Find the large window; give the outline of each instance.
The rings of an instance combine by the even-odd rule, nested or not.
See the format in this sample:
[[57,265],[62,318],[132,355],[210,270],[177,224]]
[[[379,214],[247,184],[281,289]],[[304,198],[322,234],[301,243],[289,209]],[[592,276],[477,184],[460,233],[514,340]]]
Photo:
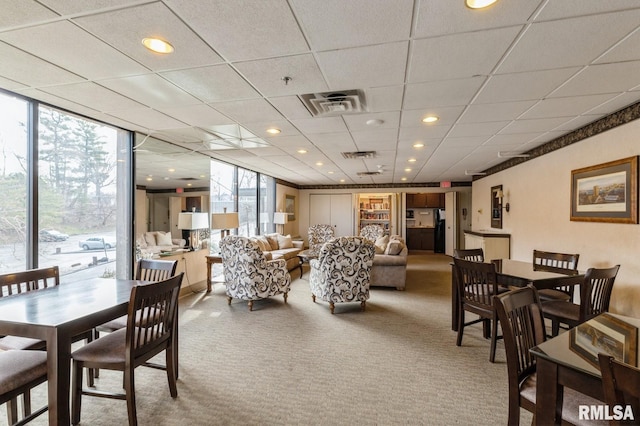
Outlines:
[[9,95],[0,93],[0,186],[4,199],[0,206],[0,273],[58,265],[63,282],[99,277],[111,277],[128,278],[131,273],[131,210],[132,173],[130,132],[124,131]]
[[238,168],[238,209],[240,226],[238,231],[239,235],[250,237],[255,236],[257,232],[258,212],[258,196],[257,192],[258,174],[249,170]]

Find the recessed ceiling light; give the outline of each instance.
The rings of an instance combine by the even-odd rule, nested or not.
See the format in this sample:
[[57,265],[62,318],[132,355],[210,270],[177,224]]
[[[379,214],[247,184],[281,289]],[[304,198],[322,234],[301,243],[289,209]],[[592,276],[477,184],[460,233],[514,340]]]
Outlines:
[[424,143],[418,142],[416,143],[414,143],[413,146],[415,148],[420,148],[424,147]]
[[188,183],[187,186],[190,187],[193,185],[190,183]]
[[415,158],[410,158],[408,161],[408,162],[413,163],[417,161]]
[[321,162],[316,162],[316,164],[315,162],[316,166],[321,166],[324,164]]
[[404,171],[406,172],[410,172],[413,170],[410,168],[405,168]]
[[146,181],[152,181],[153,180],[152,177],[148,177],[147,176]]
[[439,120],[439,117],[438,117],[434,115],[430,115],[425,117],[422,119],[422,122],[427,123],[431,123],[435,122]]
[[340,179],[340,182],[343,183],[345,182],[345,179]]
[[265,131],[270,134],[277,134],[281,133],[281,130],[277,128],[269,128]]
[[162,179],[166,181],[170,179],[170,178],[165,176],[165,177]]
[[176,171],[175,170],[174,168],[170,168],[169,167],[168,172],[172,173]]
[[472,9],[479,9],[487,7],[491,5],[497,1],[498,0],[465,0],[465,2],[466,6]]
[[334,174],[334,171],[329,171],[326,173],[330,174]]
[[379,126],[384,123],[384,121],[380,119],[371,119],[366,121],[366,124],[370,126]]
[[408,179],[406,177],[402,177],[401,180],[401,181],[405,181]]
[[300,154],[306,154],[307,152],[308,151],[304,149],[300,149],[296,151]]
[[162,54],[166,54],[174,52],[174,47],[169,43],[163,40],[156,38],[144,38],[141,43],[148,49],[154,52]]

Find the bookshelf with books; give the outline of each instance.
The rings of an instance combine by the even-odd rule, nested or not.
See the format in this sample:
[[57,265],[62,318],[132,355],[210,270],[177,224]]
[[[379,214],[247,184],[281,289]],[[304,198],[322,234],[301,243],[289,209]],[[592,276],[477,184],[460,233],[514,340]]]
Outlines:
[[373,224],[376,225],[380,225],[384,228],[387,235],[391,234],[391,226],[392,198],[390,194],[359,194],[358,199],[358,206],[359,206],[357,218],[358,226],[358,231],[360,231],[364,226]]

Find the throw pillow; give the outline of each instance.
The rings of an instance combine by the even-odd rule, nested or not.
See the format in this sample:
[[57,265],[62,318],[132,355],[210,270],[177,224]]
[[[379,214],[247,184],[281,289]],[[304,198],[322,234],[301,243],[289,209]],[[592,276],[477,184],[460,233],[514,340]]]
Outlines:
[[261,235],[255,237],[258,244],[263,252],[266,252],[271,251],[271,246],[269,242],[265,236]]
[[277,238],[278,234],[276,233],[274,234],[265,234],[265,236],[267,239],[271,247],[271,250],[277,250],[278,248],[278,240]]
[[293,248],[293,245],[292,240],[290,235],[283,236],[279,235],[277,236],[278,244],[279,248],[282,249]]
[[144,235],[145,240],[148,246],[157,246],[155,232],[146,232]]
[[171,246],[172,242],[171,233],[167,232],[157,232],[156,235],[156,241],[158,246]]
[[389,242],[389,236],[385,236],[377,238],[374,244],[375,246],[375,253],[378,254],[384,254],[385,251]]
[[139,248],[143,249],[147,248],[147,242],[145,238],[144,234],[139,234],[136,239],[136,245],[140,247]]
[[398,240],[393,240],[391,241],[390,241],[385,252],[385,254],[392,255],[399,255],[405,247],[404,243]]

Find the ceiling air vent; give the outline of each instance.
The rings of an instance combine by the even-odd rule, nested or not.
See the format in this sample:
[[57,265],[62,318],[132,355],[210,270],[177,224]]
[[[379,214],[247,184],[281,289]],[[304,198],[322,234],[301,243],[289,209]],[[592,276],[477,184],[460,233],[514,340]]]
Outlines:
[[344,158],[349,159],[367,159],[374,158],[376,155],[376,151],[356,151],[354,152],[343,152],[341,153]]
[[383,171],[379,170],[377,171],[357,172],[357,175],[360,176],[372,176],[379,175],[383,173]]
[[317,117],[332,116],[348,114],[362,113],[367,111],[364,94],[362,90],[345,90],[345,91],[305,94],[299,96],[302,101],[313,116]]

